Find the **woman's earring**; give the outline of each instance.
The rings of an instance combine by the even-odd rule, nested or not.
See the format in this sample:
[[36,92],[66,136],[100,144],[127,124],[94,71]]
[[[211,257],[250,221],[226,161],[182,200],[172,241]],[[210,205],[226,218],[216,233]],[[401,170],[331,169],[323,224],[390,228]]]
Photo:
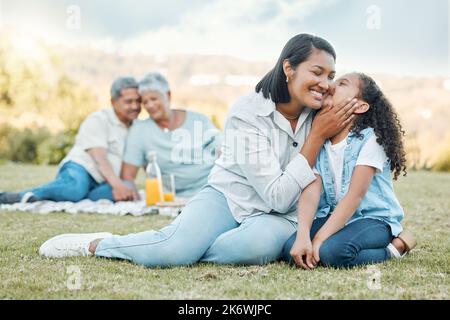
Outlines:
[[288,75],[286,78],[286,83],[290,82],[289,81]]

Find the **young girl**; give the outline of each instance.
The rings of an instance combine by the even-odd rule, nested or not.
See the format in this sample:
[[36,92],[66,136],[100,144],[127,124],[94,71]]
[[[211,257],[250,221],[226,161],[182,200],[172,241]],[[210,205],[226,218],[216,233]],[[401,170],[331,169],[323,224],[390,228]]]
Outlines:
[[400,258],[415,246],[416,242],[412,234],[402,230],[401,222],[404,213],[394,193],[392,182],[391,171],[395,180],[402,171],[406,174],[405,154],[402,142],[403,133],[399,120],[390,103],[373,80],[365,74],[354,73],[345,75],[337,80],[334,94],[326,99],[324,108],[330,108],[348,98],[357,97],[360,107],[354,113],[354,118],[346,128],[326,142],[319,155],[314,170],[317,180],[304,189],[299,199],[298,212],[298,231],[286,243],[283,254],[286,260],[295,262],[300,267],[311,269],[320,262],[324,265],[336,267],[347,267],[384,261],[394,257]]

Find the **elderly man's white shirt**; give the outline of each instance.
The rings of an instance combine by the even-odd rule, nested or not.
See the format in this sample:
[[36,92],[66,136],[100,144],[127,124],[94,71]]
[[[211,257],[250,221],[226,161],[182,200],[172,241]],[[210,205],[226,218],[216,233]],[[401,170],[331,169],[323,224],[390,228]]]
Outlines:
[[121,166],[128,129],[118,118],[113,108],[111,107],[94,112],[85,119],[81,125],[77,134],[74,146],[61,163],[60,166],[69,161],[72,161],[83,166],[99,184],[105,181],[94,160],[86,151],[93,148],[104,148],[107,152],[107,158],[110,163],[115,174],[118,176],[120,175]]

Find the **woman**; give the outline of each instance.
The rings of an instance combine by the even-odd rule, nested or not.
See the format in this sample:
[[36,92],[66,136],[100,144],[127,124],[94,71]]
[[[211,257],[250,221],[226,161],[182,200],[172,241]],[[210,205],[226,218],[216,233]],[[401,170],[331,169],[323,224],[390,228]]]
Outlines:
[[50,257],[61,257],[77,255],[126,259],[150,267],[165,267],[190,264],[200,261],[228,264],[264,264],[280,259],[285,241],[296,231],[296,202],[302,189],[315,180],[315,176],[311,168],[325,140],[334,135],[349,123],[357,102],[348,100],[343,108],[328,108],[313,118],[314,111],[321,108],[324,97],[331,88],[335,71],[335,52],[331,45],[321,38],[306,34],[300,34],[288,41],[276,65],[258,84],[255,92],[238,100],[231,110],[225,126],[225,137],[222,153],[212,170],[207,185],[188,203],[180,215],[169,225],[158,231],[151,231],[123,236],[115,236],[105,233],[98,234],[62,235],[49,240],[40,247],[40,254]]
[[157,156],[157,162],[163,174],[174,174],[176,193],[178,197],[190,197],[197,193],[207,183],[207,179],[219,151],[220,145],[220,133],[208,117],[196,112],[171,108],[171,94],[168,82],[160,73],[149,73],[139,84],[139,93],[142,99],[143,106],[150,116],[145,120],[135,121],[128,134],[123,160],[121,178],[131,182],[135,180],[139,167],[145,167],[147,163],[147,155],[149,151],[154,151]]

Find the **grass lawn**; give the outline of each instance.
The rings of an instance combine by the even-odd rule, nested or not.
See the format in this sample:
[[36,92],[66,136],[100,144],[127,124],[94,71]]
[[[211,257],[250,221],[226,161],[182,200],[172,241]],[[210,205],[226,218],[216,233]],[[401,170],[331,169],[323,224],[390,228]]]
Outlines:
[[[121,217],[83,214],[75,215],[60,213],[44,215],[16,212],[0,212],[0,299],[449,299],[450,247],[450,174],[443,174],[424,172],[412,172],[395,185],[399,198],[407,213],[403,224],[417,235],[419,246],[414,252],[401,261],[390,261],[383,264],[346,270],[334,270],[320,267],[312,271],[300,270],[281,262],[263,266],[227,266],[201,265],[168,269],[149,269],[123,261],[91,258],[75,258],[56,260],[41,258],[37,253],[39,246],[50,237],[62,233],[108,231],[118,234],[123,234],[160,228],[169,222],[170,218],[155,216],[133,217],[129,216]],[[43,183],[54,177],[57,168],[7,164],[0,166],[0,190],[18,190]],[[79,271],[79,289],[74,289],[74,279]]]

